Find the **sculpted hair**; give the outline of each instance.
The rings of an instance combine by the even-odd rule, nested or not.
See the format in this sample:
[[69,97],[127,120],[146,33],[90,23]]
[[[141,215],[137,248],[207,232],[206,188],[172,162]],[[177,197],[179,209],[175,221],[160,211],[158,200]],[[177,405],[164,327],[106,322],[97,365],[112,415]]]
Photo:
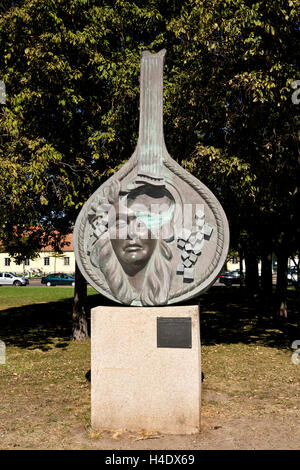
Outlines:
[[115,254],[109,237],[109,233],[107,232],[99,238],[91,252],[90,258],[93,265],[101,270],[108,284],[113,295],[122,302],[127,304],[131,304],[135,297],[133,291],[125,273],[124,272]]
[[162,305],[168,302],[169,291],[171,280],[171,265],[172,253],[170,249],[163,240],[159,240],[156,247],[155,251],[152,256],[146,270],[145,280],[140,298],[142,305]]
[[[99,237],[91,251],[90,258],[92,264],[101,270],[114,297],[123,303],[130,304],[135,300],[139,300],[144,305],[162,305],[167,303],[169,294],[172,272],[171,265],[172,253],[166,242],[161,239],[159,239],[147,267],[144,281],[141,293],[135,293],[129,281],[127,276],[118,260],[111,243],[108,231]],[[110,188],[107,195],[109,202],[113,203],[119,196],[119,186],[115,185]]]

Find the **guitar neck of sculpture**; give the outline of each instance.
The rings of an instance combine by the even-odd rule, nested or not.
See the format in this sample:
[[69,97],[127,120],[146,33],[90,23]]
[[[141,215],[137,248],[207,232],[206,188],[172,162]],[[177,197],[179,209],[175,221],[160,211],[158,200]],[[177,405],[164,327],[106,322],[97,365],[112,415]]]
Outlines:
[[140,96],[140,111],[139,136],[137,148],[138,172],[137,183],[148,183],[154,185],[164,185],[164,179],[162,174],[163,162],[163,154],[165,146],[163,131],[163,71],[164,59],[166,51],[163,48],[158,54],[153,54],[148,51],[144,51],[142,57],[141,64],[140,87],[141,91]]

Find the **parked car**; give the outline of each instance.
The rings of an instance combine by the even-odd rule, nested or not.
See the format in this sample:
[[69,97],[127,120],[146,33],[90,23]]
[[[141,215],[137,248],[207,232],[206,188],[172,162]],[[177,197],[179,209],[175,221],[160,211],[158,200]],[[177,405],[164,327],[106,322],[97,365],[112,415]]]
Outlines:
[[64,285],[69,285],[74,286],[75,284],[75,278],[68,274],[62,273],[56,273],[54,274],[50,274],[46,276],[42,277],[41,282],[42,284],[46,284],[47,286]]
[[230,286],[234,284],[240,284],[240,272],[239,270],[235,270],[233,271],[227,271],[222,274],[221,275],[219,281],[220,283],[224,283],[226,286]]
[[14,273],[8,272],[0,272],[0,285],[8,285],[21,286],[25,286],[29,284],[29,280],[27,278],[19,276]]

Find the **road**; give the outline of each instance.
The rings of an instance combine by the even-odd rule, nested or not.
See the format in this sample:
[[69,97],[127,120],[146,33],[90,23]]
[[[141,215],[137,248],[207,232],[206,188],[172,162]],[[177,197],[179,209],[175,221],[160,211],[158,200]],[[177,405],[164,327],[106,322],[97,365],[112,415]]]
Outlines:
[[[46,285],[41,283],[41,279],[37,278],[38,279],[34,278],[30,278],[32,279],[29,279],[29,284],[25,287],[47,287]],[[58,287],[70,287],[68,286],[55,286]]]

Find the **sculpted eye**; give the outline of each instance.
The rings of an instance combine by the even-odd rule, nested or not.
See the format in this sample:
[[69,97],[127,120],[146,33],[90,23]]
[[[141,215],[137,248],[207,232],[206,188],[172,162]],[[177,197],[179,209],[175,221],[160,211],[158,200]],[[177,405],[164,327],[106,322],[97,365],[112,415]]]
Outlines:
[[138,220],[136,223],[136,230],[140,232],[145,232],[143,231],[147,230],[147,227],[144,222]]
[[126,221],[122,219],[118,219],[116,222],[116,225],[117,229],[123,229],[127,227],[127,223]]
[[116,222],[116,226],[117,230],[124,230],[127,226],[127,220],[122,218],[123,217],[118,217],[120,218],[117,218]]

